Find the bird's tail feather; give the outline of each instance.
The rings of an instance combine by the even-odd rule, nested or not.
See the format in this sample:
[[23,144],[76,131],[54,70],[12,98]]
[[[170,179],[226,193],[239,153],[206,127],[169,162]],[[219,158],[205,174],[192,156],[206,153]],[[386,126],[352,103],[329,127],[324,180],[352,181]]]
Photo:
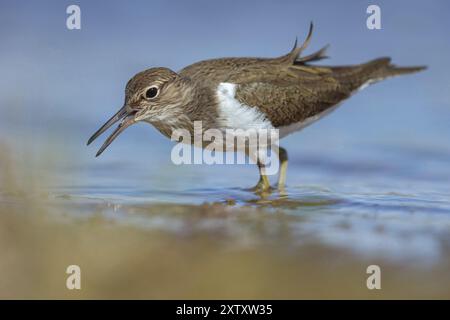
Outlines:
[[289,53],[276,59],[280,62],[289,64],[296,68],[300,69],[306,72],[313,73],[324,72],[322,73],[330,74],[342,83],[350,86],[351,88],[356,89],[362,86],[372,83],[377,82],[390,77],[417,72],[426,69],[426,66],[400,67],[391,64],[391,59],[388,57],[379,58],[360,65],[331,67],[323,66],[312,66],[307,63],[329,58],[325,55],[328,45],[318,51],[306,56],[300,56],[308,46],[311,40],[313,29],[313,23],[311,22],[308,34],[302,45],[298,47],[296,39],[293,49]]
[[314,27],[311,21],[308,34],[305,40],[301,46],[297,46],[297,38],[295,41],[293,49],[287,54],[279,58],[280,60],[289,64],[300,65],[304,65],[309,62],[316,61],[328,58],[325,54],[326,50],[328,49],[328,45],[319,50],[318,51],[306,56],[300,56],[303,52],[308,46],[311,40],[312,35]]
[[420,71],[426,69],[426,66],[401,67],[397,67],[396,65],[390,63],[391,59],[386,57],[382,58],[376,59],[365,64],[364,71],[367,75],[368,79],[366,80],[380,80],[394,76],[408,74]]
[[398,67],[392,64],[391,63],[391,59],[387,57],[382,57],[360,65],[332,67],[334,78],[338,80],[342,84],[348,86],[350,90],[360,89],[366,86],[391,77],[418,72],[427,68],[425,66],[403,67]]

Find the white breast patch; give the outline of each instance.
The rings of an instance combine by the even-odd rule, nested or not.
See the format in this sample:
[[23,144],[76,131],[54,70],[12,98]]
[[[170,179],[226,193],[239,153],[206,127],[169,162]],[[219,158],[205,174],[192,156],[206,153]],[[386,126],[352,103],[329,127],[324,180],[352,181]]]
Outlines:
[[259,111],[258,108],[242,104],[235,98],[237,84],[229,83],[220,83],[217,88],[217,95],[219,103],[219,122],[223,128],[240,129],[246,130],[251,129],[272,129],[274,128],[271,123],[262,112]]

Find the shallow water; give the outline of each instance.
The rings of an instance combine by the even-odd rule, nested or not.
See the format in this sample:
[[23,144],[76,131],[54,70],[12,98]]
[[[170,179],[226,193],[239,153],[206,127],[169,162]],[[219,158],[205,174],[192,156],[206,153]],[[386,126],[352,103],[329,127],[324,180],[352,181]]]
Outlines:
[[[234,189],[200,189],[176,192],[172,190],[151,190],[137,191],[129,195],[122,195],[120,189],[97,192],[91,191],[87,194],[80,190],[56,195],[52,204],[66,209],[72,207],[75,216],[92,214],[94,207],[103,206],[101,213],[119,223],[130,224],[140,228],[164,230],[169,232],[195,235],[198,230],[210,232],[212,237],[218,231],[230,238],[236,246],[265,242],[266,238],[277,241],[277,237],[289,237],[286,247],[312,242],[331,247],[349,250],[362,257],[398,262],[413,261],[420,264],[434,264],[447,257],[450,225],[450,202],[441,195],[434,195],[435,199],[421,195],[367,193],[351,194],[305,186],[297,188],[288,188],[283,193],[276,192],[263,198],[246,190]],[[253,221],[242,221],[240,214],[248,214],[262,225],[255,233]],[[221,215],[209,214],[209,210],[213,211],[220,207]]]
[[[137,255],[142,254],[147,242],[139,237],[150,237],[156,252],[148,253],[138,262],[129,257],[130,252],[114,251],[123,269],[111,271],[111,277],[121,277],[125,282],[130,273],[152,266],[151,271],[143,273],[150,282],[163,275],[169,278],[159,285],[165,289],[163,293],[156,287],[122,285],[117,293],[105,292],[102,283],[93,282],[94,291],[85,291],[81,297],[149,297],[186,298],[213,297],[274,298],[343,297],[350,298],[371,297],[375,294],[365,287],[366,269],[371,264],[380,265],[383,275],[383,288],[376,297],[449,297],[450,280],[447,274],[450,252],[450,200],[447,183],[450,173],[446,163],[448,154],[427,152],[402,148],[381,151],[376,145],[366,146],[364,155],[350,148],[344,152],[324,155],[315,150],[304,150],[304,157],[293,150],[289,168],[288,185],[283,191],[275,190],[262,196],[247,190],[257,180],[257,169],[253,166],[176,166],[169,163],[164,149],[152,160],[161,166],[147,165],[145,152],[138,158],[123,158],[123,151],[101,159],[71,159],[52,164],[52,170],[41,168],[43,176],[50,177],[43,188],[30,190],[24,199],[22,194],[4,193],[2,199],[3,208],[17,208],[36,200],[53,222],[77,229],[79,224],[95,229],[105,225],[112,234],[103,239],[88,235],[92,242],[75,250],[86,270],[98,268],[112,258],[107,254],[94,261],[85,257],[90,250],[103,251],[106,246],[120,246],[131,241],[129,249]],[[205,272],[204,278],[190,281],[183,290],[178,285],[185,280],[170,281],[171,277],[183,277],[184,271],[166,265],[179,263],[199,277]],[[50,240],[66,241],[65,236],[53,231],[45,235],[50,242],[47,249],[55,252],[51,260],[65,255],[64,250]],[[63,290],[36,290],[34,296],[67,296]],[[248,278],[247,273],[236,275],[242,269],[257,273],[256,279]],[[86,238],[86,231],[77,231],[76,239]],[[427,166],[426,173],[416,167],[417,162]],[[129,142],[125,148],[139,148],[139,144]],[[209,267],[221,274],[219,285],[214,272]],[[163,272],[157,267],[160,263],[169,269]],[[200,282],[205,291],[195,291]],[[409,159],[400,165],[398,159]],[[292,287],[291,280],[300,284]],[[128,232],[122,237],[124,227]]]
[[[324,156],[313,150],[304,156],[292,152],[287,189],[260,196],[247,189],[257,180],[257,169],[252,166],[176,166],[169,163],[165,149],[150,167],[145,157],[128,159],[121,151],[103,159],[86,158],[78,161],[66,161],[63,167],[51,166],[54,179],[49,179],[48,186],[36,194],[48,214],[63,224],[96,223],[131,228],[131,232],[163,235],[164,240],[158,239],[151,245],[159,248],[157,260],[165,260],[164,265],[187,250],[194,256],[183,256],[183,268],[208,274],[202,281],[206,292],[196,292],[200,280],[188,284],[193,289],[187,293],[169,280],[160,286],[171,288],[164,294],[158,295],[158,288],[85,293],[87,297],[111,296],[116,297],[132,296],[145,297],[319,297],[369,297],[373,293],[365,288],[366,268],[372,264],[379,265],[385,274],[384,288],[378,297],[448,297],[449,279],[446,273],[449,264],[450,224],[450,199],[447,187],[449,173],[445,155],[437,156],[423,152],[401,165],[391,159],[407,159],[412,151],[400,149],[381,152],[375,147],[368,147],[364,156],[354,154],[351,147],[341,155],[337,153]],[[235,281],[232,269],[263,268],[257,279],[251,280],[242,274],[241,284]],[[197,261],[199,255],[209,259],[225,259],[227,270]],[[222,273],[228,289],[218,288],[210,267]],[[114,272],[124,278],[135,268],[122,260],[122,269]],[[434,162],[425,175],[415,168],[414,161],[423,163]],[[2,198],[3,204],[20,204],[24,200],[13,195]],[[285,294],[270,289],[277,277],[284,278],[278,284]],[[141,243],[127,248],[139,254],[143,249]],[[103,250],[104,243],[91,243],[88,247]],[[154,252],[142,264],[154,264]],[[290,288],[289,280],[299,281],[304,284]],[[169,268],[172,276],[181,276],[182,271]],[[43,295],[66,296],[57,290]],[[154,280],[159,272],[153,270],[147,277]],[[129,253],[114,252],[126,260]],[[129,143],[126,148],[139,148],[139,144]],[[339,270],[330,279],[330,268]],[[303,279],[312,273],[311,268],[315,272],[308,281]],[[101,265],[109,257],[103,257],[97,264]],[[78,254],[81,261],[86,248]],[[108,237],[109,242],[120,242],[121,238],[112,240]],[[55,255],[61,255],[60,249],[55,248]],[[335,278],[339,274],[345,285]],[[403,283],[405,276],[413,280]],[[261,267],[261,255],[266,265]],[[429,282],[425,291],[423,281]]]
[[[259,195],[244,188],[193,188],[189,189],[125,188],[103,187],[85,188],[81,187],[55,191],[53,203],[62,207],[83,206],[88,204],[105,206],[104,215],[121,223],[131,224],[150,229],[161,229],[176,233],[195,233],[198,229],[210,231],[212,235],[218,230],[230,237],[236,244],[262,241],[273,232],[280,236],[285,232],[289,234],[289,242],[286,246],[294,246],[311,241],[332,247],[347,249],[365,257],[377,257],[398,262],[405,260],[415,260],[419,263],[438,263],[442,258],[446,258],[450,226],[450,201],[447,194],[439,193],[400,192],[395,189],[384,190],[344,187],[338,190],[321,185],[305,185],[296,187],[290,186],[282,191],[275,190],[269,194]],[[262,220],[264,227],[255,233],[252,229],[253,224],[248,225],[235,218],[242,210],[262,215],[269,220]],[[212,216],[208,215],[208,206],[212,209],[219,206],[230,215]],[[72,213],[77,216],[81,214],[76,210]],[[84,209],[85,214],[89,215],[89,209]]]
[[[250,165],[173,165],[169,159],[171,143],[162,141],[151,148],[142,146],[149,140],[160,138],[157,134],[144,138],[132,134],[146,129],[133,129],[115,142],[104,157],[93,159],[94,147],[82,147],[82,140],[75,150],[85,150],[76,156],[63,142],[48,149],[23,144],[12,152],[11,167],[18,192],[2,192],[0,199],[4,212],[14,211],[21,215],[45,215],[45,219],[33,222],[37,229],[51,228],[45,235],[31,233],[34,245],[50,251],[44,269],[53,270],[58,264],[71,259],[63,242],[79,241],[74,259],[99,277],[101,268],[117,258],[121,265],[108,271],[108,277],[121,279],[126,282],[136,270],[145,275],[147,285],[136,283],[126,287],[109,288],[100,280],[90,280],[93,288],[80,293],[79,297],[206,298],[272,298],[441,297],[450,297],[450,281],[447,273],[450,262],[450,194],[448,184],[450,177],[450,152],[443,146],[432,147],[382,140],[363,144],[351,138],[344,139],[340,146],[309,145],[305,142],[313,135],[327,143],[317,130],[307,131],[282,142],[290,152],[287,188],[260,195],[248,190],[257,181],[257,167]],[[37,276],[54,285],[45,290],[26,286],[14,293],[2,296],[59,297],[73,297],[58,286],[53,272]],[[366,287],[366,267],[374,264],[380,266],[383,274],[383,289],[376,294]],[[23,243],[19,233],[11,236],[9,242]],[[15,245],[18,253],[34,249]],[[123,246],[123,242],[128,244],[125,252],[110,249]],[[69,228],[70,239],[58,228]],[[105,252],[93,261],[92,252]],[[188,271],[196,274],[196,278],[186,279]],[[34,148],[45,152],[30,152]],[[18,228],[28,229],[19,223]],[[24,253],[23,260],[30,261]],[[56,223],[56,228],[47,227]]]

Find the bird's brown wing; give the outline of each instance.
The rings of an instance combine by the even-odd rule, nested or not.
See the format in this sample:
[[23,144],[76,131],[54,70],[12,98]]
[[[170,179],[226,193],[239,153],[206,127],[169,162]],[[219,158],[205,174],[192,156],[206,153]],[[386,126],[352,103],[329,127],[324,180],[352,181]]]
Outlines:
[[180,71],[180,75],[215,89],[219,83],[224,82],[237,84],[236,97],[242,104],[261,109],[276,128],[302,122],[312,118],[317,118],[325,114],[340,102],[350,96],[353,92],[364,84],[378,81],[388,77],[420,71],[425,67],[406,67],[400,68],[390,64],[390,58],[380,58],[358,65],[334,67],[309,65],[309,63],[326,58],[325,53],[326,47],[308,56],[301,55],[308,45],[311,39],[313,27],[311,23],[308,35],[302,45],[298,47],[296,42],[293,49],[287,54],[277,58],[225,58],[202,61],[189,66]]
[[236,99],[246,105],[260,109],[276,128],[305,121],[309,118],[322,114],[343,100],[349,97],[352,91],[351,86],[342,85],[341,81],[335,77],[334,73],[331,68],[311,67],[291,67],[287,68],[278,67],[261,70],[241,71],[228,77],[227,82],[237,84]]
[[262,110],[275,127],[280,127],[302,122],[310,118],[327,114],[327,110],[332,108],[364,85],[382,80],[389,77],[417,72],[424,69],[424,67],[398,67],[390,63],[390,58],[383,57],[359,65],[343,66],[316,66],[299,64],[287,65],[252,65],[230,74],[226,82],[234,83],[238,85],[236,92],[236,99],[249,106],[256,107]]

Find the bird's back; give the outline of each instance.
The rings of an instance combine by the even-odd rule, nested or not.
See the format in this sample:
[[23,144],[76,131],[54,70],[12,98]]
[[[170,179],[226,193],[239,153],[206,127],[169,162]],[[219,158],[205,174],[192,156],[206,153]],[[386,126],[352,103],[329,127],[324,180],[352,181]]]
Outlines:
[[309,63],[325,58],[325,48],[307,56],[301,57],[301,53],[309,43],[312,32],[312,27],[305,42],[301,47],[294,46],[293,50],[284,56],[273,58],[226,58],[207,60],[193,64],[180,71],[180,75],[191,79],[196,82],[215,87],[222,83],[235,85],[235,98],[240,104],[260,110],[275,128],[284,128],[287,133],[297,130],[327,114],[340,102],[348,97],[357,90],[368,84],[390,77],[422,70],[424,67],[413,67],[399,68],[391,64],[389,58],[379,58],[362,64],[346,66],[317,66]]
[[216,84],[227,81],[228,77],[232,74],[246,69],[250,67],[260,67],[265,65],[275,59],[259,58],[252,58],[254,57],[244,58],[231,57],[229,58],[223,58],[204,60],[190,65],[179,71],[179,74],[184,77],[187,77],[197,82],[208,81]]

